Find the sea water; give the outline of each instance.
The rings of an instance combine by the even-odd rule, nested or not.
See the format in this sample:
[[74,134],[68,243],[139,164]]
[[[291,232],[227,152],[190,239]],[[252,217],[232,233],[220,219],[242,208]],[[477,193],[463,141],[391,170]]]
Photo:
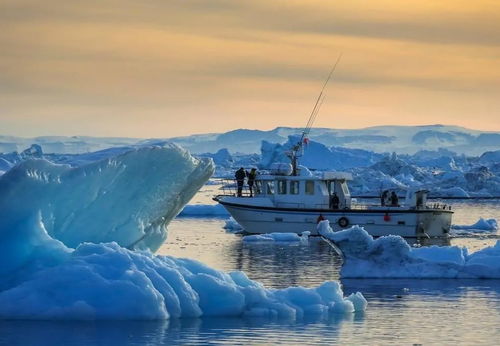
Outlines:
[[[339,280],[341,259],[330,247],[319,238],[311,237],[308,242],[282,243],[260,243],[242,242],[242,236],[223,230],[224,218],[177,218],[170,225],[167,241],[157,253],[197,259],[212,267],[226,271],[243,270],[249,277],[271,288],[282,288],[295,285],[311,287],[328,280],[341,281],[346,295],[361,290],[369,303],[366,312],[295,321],[242,318],[209,318],[162,321],[98,321],[84,322],[62,321],[0,321],[0,344],[42,344],[51,345],[128,344],[132,345],[157,344],[351,344],[359,345],[396,344],[496,344],[500,335],[500,280],[495,280]],[[451,202],[455,213],[453,223],[458,224],[472,224],[481,217],[500,219],[500,201]],[[452,238],[452,245],[467,246],[472,252],[496,242],[495,237],[483,236]],[[209,203],[214,187],[206,187],[196,197],[195,202]]]

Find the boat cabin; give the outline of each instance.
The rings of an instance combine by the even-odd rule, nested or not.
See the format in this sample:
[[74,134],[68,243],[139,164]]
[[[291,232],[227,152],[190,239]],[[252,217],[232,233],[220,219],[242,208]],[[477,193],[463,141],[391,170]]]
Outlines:
[[270,199],[275,207],[290,208],[342,209],[351,208],[351,197],[347,183],[352,177],[349,173],[331,172],[325,172],[320,178],[312,176],[267,175],[260,175],[255,179],[254,194],[254,199],[265,198]]

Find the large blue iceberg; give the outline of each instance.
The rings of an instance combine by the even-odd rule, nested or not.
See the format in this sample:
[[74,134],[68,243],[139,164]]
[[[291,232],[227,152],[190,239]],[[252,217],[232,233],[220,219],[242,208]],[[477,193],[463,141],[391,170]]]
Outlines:
[[197,261],[166,256],[156,256],[151,253],[162,244],[166,237],[165,225],[175,216],[213,172],[212,160],[196,160],[180,147],[167,145],[166,147],[147,147],[131,149],[95,162],[72,168],[64,165],[56,165],[41,159],[22,162],[5,173],[0,179],[0,319],[163,319],[183,317],[218,316],[244,316],[295,319],[308,315],[326,315],[332,313],[350,313],[364,310],[367,302],[359,292],[344,298],[339,283],[327,282],[316,288],[293,287],[279,290],[267,289],[241,272],[227,273],[210,268]]
[[42,159],[34,159],[21,162],[0,177],[0,234],[11,232],[22,224],[23,220],[39,215],[45,229],[50,236],[59,240],[69,247],[74,247],[83,242],[104,242],[115,241],[120,245],[128,248],[156,250],[166,239],[166,225],[175,217],[212,174],[214,169],[212,161],[207,159],[195,159],[186,151],[175,145],[168,145],[164,147],[146,147],[131,149],[117,155],[76,167],[65,165],[58,165]]

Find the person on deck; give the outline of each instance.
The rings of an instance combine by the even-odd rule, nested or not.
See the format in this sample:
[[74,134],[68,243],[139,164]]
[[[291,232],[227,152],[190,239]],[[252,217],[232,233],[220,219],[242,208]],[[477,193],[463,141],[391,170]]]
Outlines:
[[331,208],[334,209],[339,209],[339,205],[340,201],[339,198],[336,193],[333,193],[332,197],[331,198]]
[[386,190],[384,190],[381,196],[381,206],[385,206],[386,205],[386,201],[388,197],[388,191]]
[[235,178],[237,182],[237,195],[238,197],[242,197],[242,191],[244,183],[244,180],[246,176],[246,172],[243,167],[239,167],[241,168],[237,170],[235,174]]
[[399,206],[399,200],[397,195],[393,190],[390,197],[391,205],[394,206]]
[[257,172],[256,168],[252,168],[249,173],[248,171],[246,172],[248,187],[249,185],[250,197],[253,197],[253,188]]

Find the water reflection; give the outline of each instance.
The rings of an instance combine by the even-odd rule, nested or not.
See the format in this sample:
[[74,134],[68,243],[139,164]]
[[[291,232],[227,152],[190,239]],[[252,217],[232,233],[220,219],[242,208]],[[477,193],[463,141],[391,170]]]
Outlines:
[[366,296],[379,298],[389,296],[399,298],[411,295],[435,295],[440,296],[444,295],[456,297],[464,297],[472,292],[484,294],[494,294],[500,296],[500,285],[498,280],[474,279],[379,279],[340,279],[346,295],[360,290]]
[[91,344],[114,345],[204,344],[217,343],[239,344],[258,343],[293,343],[301,341],[306,344],[313,344],[320,340],[335,342],[344,322],[355,323],[362,323],[364,318],[363,314],[334,315],[310,317],[301,321],[285,320],[274,320],[258,318],[221,318],[177,319],[169,321],[17,321],[0,321],[0,344],[49,345],[87,345]]
[[233,243],[224,249],[224,256],[235,258],[235,269],[243,271],[251,278],[261,282],[268,287],[281,288],[292,286],[303,286],[310,287],[318,285],[327,280],[334,280],[338,278],[341,260],[337,253],[326,243],[318,237],[311,237],[307,243],[285,243],[273,242],[267,243],[239,242]]
[[451,245],[451,238],[449,237],[436,237],[432,238],[422,237],[420,238],[405,238],[405,239],[410,246],[434,246],[432,245],[441,246],[447,246]]

